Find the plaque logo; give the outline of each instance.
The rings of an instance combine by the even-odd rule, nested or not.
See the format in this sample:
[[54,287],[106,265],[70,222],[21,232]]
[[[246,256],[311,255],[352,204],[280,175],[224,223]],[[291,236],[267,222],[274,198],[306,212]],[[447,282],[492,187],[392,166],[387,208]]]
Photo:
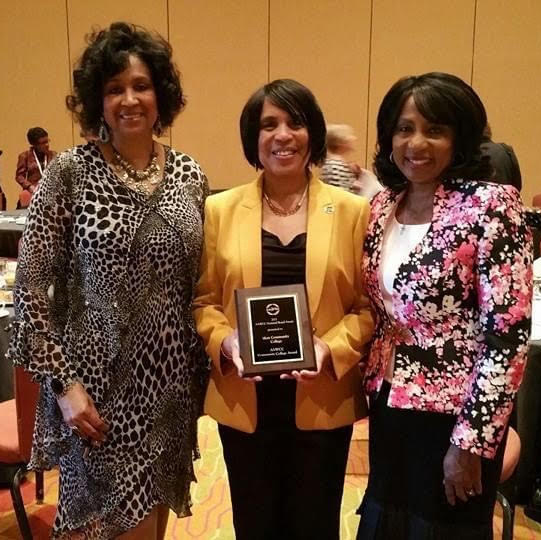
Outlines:
[[266,311],[269,316],[276,316],[279,314],[280,310],[279,306],[278,305],[274,303],[271,303],[266,306]]

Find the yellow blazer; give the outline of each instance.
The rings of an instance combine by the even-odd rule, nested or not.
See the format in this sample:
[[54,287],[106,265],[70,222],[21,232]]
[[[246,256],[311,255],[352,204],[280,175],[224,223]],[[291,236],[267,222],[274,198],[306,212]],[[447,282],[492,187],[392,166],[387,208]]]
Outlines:
[[[367,200],[326,184],[314,177],[310,180],[307,224],[306,281],[310,311],[315,332],[330,348],[336,379],[324,372],[311,383],[297,384],[296,401],[296,424],[299,429],[330,429],[350,424],[366,415],[367,408],[362,389],[359,362],[373,331],[373,323],[361,278],[361,262],[364,237],[369,215],[369,205]],[[208,197],[205,208],[204,247],[194,309],[196,324],[212,362],[212,371],[205,401],[205,412],[221,423],[245,432],[254,432],[257,422],[256,383],[245,381],[233,373],[223,375],[220,365],[220,349],[222,341],[236,326],[234,289],[261,286],[261,266],[262,180],[262,176],[257,181]]]

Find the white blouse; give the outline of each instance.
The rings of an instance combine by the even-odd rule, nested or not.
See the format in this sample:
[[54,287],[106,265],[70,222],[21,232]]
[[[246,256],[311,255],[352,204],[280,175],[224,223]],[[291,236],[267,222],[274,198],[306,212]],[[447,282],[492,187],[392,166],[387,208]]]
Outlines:
[[[379,281],[383,299],[386,310],[390,317],[394,318],[392,299],[393,284],[400,265],[406,260],[413,249],[419,244],[431,225],[430,222],[421,224],[405,225],[398,222],[393,211],[386,225],[383,241],[380,267],[379,270]],[[386,368],[385,379],[391,381],[394,368],[394,348]]]

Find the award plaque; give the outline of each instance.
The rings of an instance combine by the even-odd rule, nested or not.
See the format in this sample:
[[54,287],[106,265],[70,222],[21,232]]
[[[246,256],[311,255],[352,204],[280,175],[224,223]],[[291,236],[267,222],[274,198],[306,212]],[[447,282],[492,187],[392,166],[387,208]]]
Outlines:
[[235,295],[240,353],[244,366],[245,375],[260,375],[281,373],[304,369],[316,370],[316,365],[312,334],[312,329],[305,287],[303,284],[240,289],[235,290]]

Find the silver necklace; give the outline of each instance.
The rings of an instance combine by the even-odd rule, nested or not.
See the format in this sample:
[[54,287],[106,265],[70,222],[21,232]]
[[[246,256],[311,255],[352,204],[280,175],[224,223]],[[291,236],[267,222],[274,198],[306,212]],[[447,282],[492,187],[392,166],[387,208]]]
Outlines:
[[139,193],[148,197],[152,194],[156,185],[162,180],[161,169],[158,163],[158,157],[157,153],[154,149],[154,144],[150,157],[149,164],[142,170],[137,170],[119,153],[115,147],[111,145],[113,154],[113,165],[117,174],[122,182],[131,189]]

